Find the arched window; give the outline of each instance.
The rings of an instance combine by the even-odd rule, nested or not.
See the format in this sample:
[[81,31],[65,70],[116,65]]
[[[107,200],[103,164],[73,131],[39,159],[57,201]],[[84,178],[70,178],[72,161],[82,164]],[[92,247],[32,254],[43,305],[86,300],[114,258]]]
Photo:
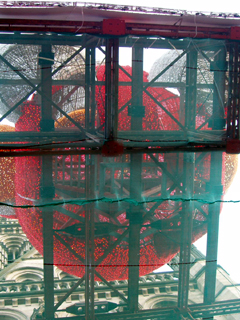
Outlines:
[[6,276],[6,280],[12,280],[16,282],[20,282],[31,281],[37,282],[42,281],[43,277],[43,270],[39,268],[33,267],[29,267],[27,268],[23,268],[17,269],[10,273]]
[[0,316],[1,314],[0,319],[3,320],[27,320],[27,315],[26,317],[23,313],[16,310],[8,309],[0,309]]
[[155,303],[152,307],[152,309],[158,308],[169,307],[175,307],[177,304],[177,300],[175,299],[170,300],[166,299],[167,300],[163,300]]
[[34,281],[38,282],[42,280],[41,276],[37,274],[31,273],[26,273],[21,275],[15,278],[16,282]]

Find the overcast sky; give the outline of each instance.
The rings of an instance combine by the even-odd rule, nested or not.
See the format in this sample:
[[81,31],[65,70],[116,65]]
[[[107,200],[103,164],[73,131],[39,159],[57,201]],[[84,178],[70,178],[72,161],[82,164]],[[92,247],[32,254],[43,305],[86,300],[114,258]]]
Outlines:
[[155,7],[174,9],[181,9],[197,11],[211,11],[215,12],[236,13],[240,13],[240,1],[233,0],[225,1],[211,1],[207,0],[195,1],[183,0],[179,1],[175,0],[161,0],[163,1],[155,0],[119,0],[97,1],[90,0],[88,1],[77,1],[80,2],[103,3],[113,4],[132,5],[142,6]]
[[[218,12],[231,13],[240,13],[240,1],[233,0],[225,1],[215,1],[203,0],[199,1],[187,0],[161,0],[163,1],[155,0],[106,0],[108,1],[100,0],[79,1],[77,0],[55,0],[55,2],[72,2],[95,3],[119,4],[123,5],[144,6],[153,7],[175,9],[180,9],[192,11]],[[26,0],[26,2],[36,2],[36,0]],[[46,0],[43,2],[54,2],[54,0]]]

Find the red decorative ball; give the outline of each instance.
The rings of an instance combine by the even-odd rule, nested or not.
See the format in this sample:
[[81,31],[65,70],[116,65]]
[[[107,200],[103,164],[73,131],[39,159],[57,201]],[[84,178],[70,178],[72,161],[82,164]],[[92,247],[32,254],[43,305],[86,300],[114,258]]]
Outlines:
[[[106,280],[122,280],[128,278],[128,234],[102,259],[107,251],[128,227],[127,211],[130,205],[123,202],[116,203],[98,202],[91,207],[90,215],[94,215],[95,221],[94,257],[96,264],[102,260],[96,269]],[[149,273],[170,261],[179,250],[180,231],[181,219],[176,214],[182,210],[182,203],[174,201],[164,201],[155,208],[154,203],[146,204],[145,209],[145,216],[152,212],[151,218],[145,220],[140,233],[140,276]],[[54,238],[54,264],[66,272],[81,277],[85,274],[84,262],[85,256],[85,228],[84,224],[86,205],[68,204],[54,208],[54,228],[56,232]],[[129,165],[129,155],[119,157],[122,152],[122,146],[113,140],[106,142],[103,148],[103,155],[118,156],[112,159],[99,160],[100,156],[94,158],[96,171],[92,170],[92,181],[96,184],[92,193],[98,189],[98,193],[94,194],[96,198],[103,196],[113,199],[124,198],[119,196],[119,192],[123,192],[127,196],[130,178]],[[64,194],[79,198],[84,198],[86,183],[87,155],[75,155],[71,156],[57,156],[54,160],[53,176],[56,190],[56,199],[62,199]],[[40,201],[41,163],[41,157],[23,157],[16,159],[16,204],[21,205],[35,205]],[[28,209],[17,208],[17,216],[23,229],[33,246],[42,254],[43,250],[42,223],[42,213],[40,208],[34,207]],[[142,124],[142,131],[159,130],[177,130],[177,125],[169,115],[163,111],[145,92],[142,97],[146,112]],[[162,172],[155,166],[151,166],[152,161],[148,155],[143,155],[142,185],[146,192],[160,196]],[[22,106],[22,115],[16,125],[16,131],[39,131],[40,115],[40,108],[28,102]],[[149,93],[167,109],[179,121],[179,98],[169,91],[162,88],[149,88]],[[196,190],[209,180],[210,170],[210,156],[206,158],[196,166],[195,181]],[[199,210],[196,214],[192,240],[196,240],[206,232],[205,216],[208,212],[208,207],[203,205],[204,216]],[[105,88],[101,86],[96,86],[96,99],[99,125],[104,126],[105,116],[104,112],[105,94]],[[174,168],[183,161],[182,155],[176,156],[158,154],[158,161],[167,163],[168,169],[174,176]],[[119,121],[118,130],[123,131],[130,130],[131,121],[126,108],[119,115]],[[119,110],[131,97],[131,86],[119,86]],[[84,114],[82,109],[69,115],[84,126]],[[64,117],[58,120],[56,127],[68,127],[72,125]],[[97,74],[97,80],[104,80],[104,67],[99,67]],[[129,77],[120,69],[119,74],[119,81],[130,81]],[[200,115],[198,121],[204,123],[204,115]],[[165,186],[173,196],[175,189],[170,190],[170,186]],[[124,67],[127,72],[131,75],[131,67]],[[147,82],[147,73],[144,73],[144,82]],[[99,171],[104,172],[103,178]],[[70,215],[64,215],[68,210]],[[160,231],[165,229],[168,233]],[[228,179],[232,179],[231,173]]]
[[[15,187],[14,183],[15,177],[15,163],[14,158],[10,157],[1,157],[0,160],[0,202],[4,203],[5,202],[10,202],[14,201],[15,197]],[[0,214],[4,217],[14,219],[16,216],[13,208],[6,206],[1,206]],[[8,125],[0,124],[0,132],[10,132],[15,131],[14,127],[12,127]]]

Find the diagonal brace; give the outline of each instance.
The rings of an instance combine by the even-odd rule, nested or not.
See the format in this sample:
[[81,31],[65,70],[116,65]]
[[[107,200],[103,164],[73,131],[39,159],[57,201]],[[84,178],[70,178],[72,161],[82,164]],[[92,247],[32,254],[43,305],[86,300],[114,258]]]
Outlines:
[[[65,245],[68,250],[77,258],[83,263],[84,263],[84,259],[73,250],[55,231],[55,237],[64,245]],[[116,289],[105,279],[95,270],[95,273],[98,278],[99,278],[110,288],[118,295],[127,303],[127,299]]]
[[[1,54],[0,56],[0,60],[1,60],[11,69],[24,80],[27,84],[33,88],[33,89],[27,96],[27,97],[32,93],[36,91],[41,95],[42,93],[40,89],[39,90],[40,84],[37,86],[36,86],[20,72],[13,67],[11,63],[9,63]],[[49,102],[61,113],[78,128],[79,128],[81,132],[85,134],[85,130],[73,119],[65,112],[55,103],[50,99],[47,97],[44,98]],[[15,109],[16,109],[18,105],[20,105],[19,101],[16,105],[12,108],[4,115],[0,118],[0,122],[2,120]],[[24,101],[26,100],[20,99]]]
[[156,165],[176,184],[177,187],[178,185],[179,189],[182,189],[180,185],[179,184],[179,180],[178,180],[167,170],[165,168],[153,155],[154,154],[149,154],[149,155]]

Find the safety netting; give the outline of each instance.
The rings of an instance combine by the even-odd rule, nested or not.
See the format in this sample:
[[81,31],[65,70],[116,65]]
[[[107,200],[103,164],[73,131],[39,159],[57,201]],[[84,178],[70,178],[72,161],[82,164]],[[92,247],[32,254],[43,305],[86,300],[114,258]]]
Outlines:
[[[43,216],[46,212],[53,217],[54,265],[72,275],[83,277],[86,271],[87,247],[90,246],[96,281],[128,280],[132,261],[139,267],[139,276],[143,276],[168,263],[181,251],[180,264],[187,264],[191,245],[212,229],[214,235],[218,229],[211,218],[219,215],[224,205],[224,195],[230,186],[236,172],[238,163],[236,155],[230,155],[210,148],[226,143],[228,122],[231,128],[235,125],[227,111],[231,97],[230,44],[223,40],[169,39],[154,37],[124,37],[110,41],[106,38],[84,35],[74,40],[66,35],[57,37],[39,34],[34,41],[31,37],[22,41],[20,36],[15,43],[2,44],[0,58],[0,103],[1,121],[8,119],[13,123],[0,125],[2,147],[0,164],[1,214],[6,217],[17,219],[32,245],[43,255]],[[213,242],[217,244],[217,238],[212,235]],[[135,251],[137,256],[131,261]]]

